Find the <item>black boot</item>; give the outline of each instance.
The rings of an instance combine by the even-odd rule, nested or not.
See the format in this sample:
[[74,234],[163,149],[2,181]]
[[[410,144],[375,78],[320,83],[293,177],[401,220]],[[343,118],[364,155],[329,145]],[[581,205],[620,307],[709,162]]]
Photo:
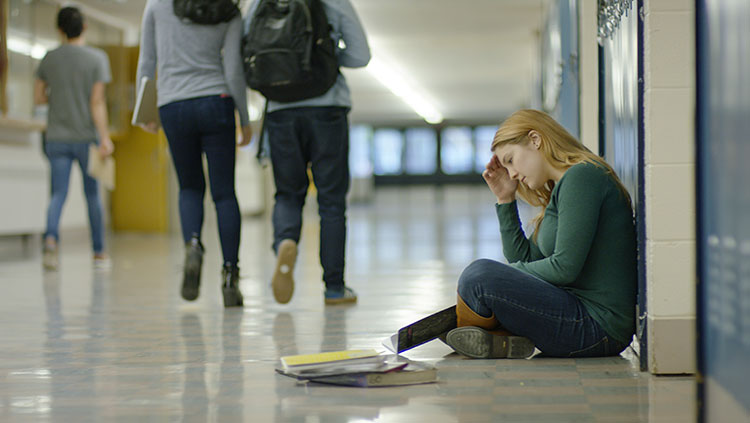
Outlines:
[[181,295],[185,300],[192,301],[198,297],[204,249],[200,241],[197,236],[193,236],[190,241],[186,244],[186,252],[184,266],[184,274],[183,283],[181,291]]
[[222,280],[223,284],[222,289],[225,307],[239,307],[243,306],[243,297],[241,292],[239,289],[239,268],[235,265],[225,264],[222,273]]

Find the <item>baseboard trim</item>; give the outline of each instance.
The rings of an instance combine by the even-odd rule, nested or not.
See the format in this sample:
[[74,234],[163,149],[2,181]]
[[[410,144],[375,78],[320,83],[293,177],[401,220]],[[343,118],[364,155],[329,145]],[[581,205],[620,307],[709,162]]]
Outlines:
[[696,370],[696,321],[695,316],[679,317],[656,317],[648,316],[648,369],[651,374],[694,374]]

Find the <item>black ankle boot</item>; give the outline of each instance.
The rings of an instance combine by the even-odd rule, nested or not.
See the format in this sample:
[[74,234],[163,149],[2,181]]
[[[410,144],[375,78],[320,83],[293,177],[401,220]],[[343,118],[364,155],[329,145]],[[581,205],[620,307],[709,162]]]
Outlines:
[[190,241],[186,244],[186,252],[184,266],[184,272],[183,283],[181,291],[181,295],[185,300],[192,301],[198,297],[204,249],[197,236],[193,236]]
[[239,307],[243,306],[243,297],[241,292],[239,289],[239,268],[235,265],[224,264],[222,275],[222,282],[223,284],[222,289],[225,307]]

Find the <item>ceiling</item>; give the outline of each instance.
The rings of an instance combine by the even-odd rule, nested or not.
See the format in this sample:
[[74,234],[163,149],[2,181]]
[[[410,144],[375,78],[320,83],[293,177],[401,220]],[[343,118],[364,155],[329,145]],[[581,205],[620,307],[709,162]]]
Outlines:
[[[420,91],[449,122],[476,123],[494,123],[521,107],[529,107],[538,75],[539,37],[545,0],[351,0],[363,24],[374,54],[400,72],[409,83]],[[402,101],[382,85],[366,69],[344,69],[344,73],[350,84],[354,104],[351,116],[353,122],[392,123],[421,122],[421,118]],[[138,29],[145,0],[79,0],[78,3],[119,19]],[[241,2],[246,8],[248,0]]]

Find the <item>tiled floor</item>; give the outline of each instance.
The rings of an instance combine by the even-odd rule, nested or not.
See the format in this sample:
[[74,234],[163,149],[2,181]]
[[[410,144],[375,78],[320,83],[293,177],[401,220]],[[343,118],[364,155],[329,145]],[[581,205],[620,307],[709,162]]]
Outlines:
[[[274,304],[269,283],[273,265],[267,216],[243,221],[241,256],[242,289],[247,303],[242,310],[224,310],[219,290],[219,252],[214,222],[206,222],[204,240],[208,250],[200,299],[191,304],[179,299],[180,268],[183,250],[178,236],[119,234],[108,237],[114,266],[108,271],[93,271],[85,233],[65,233],[59,272],[43,272],[34,239],[24,249],[19,239],[0,239],[0,411],[0,421],[102,421],[395,422],[487,422],[494,421],[561,422],[615,421],[622,422],[694,422],[694,377],[654,377],[638,371],[632,350],[617,358],[587,359],[468,360],[436,340],[405,353],[407,357],[437,364],[440,383],[400,388],[352,388],[300,385],[273,372],[278,356],[350,348],[379,348],[381,339],[408,323],[455,302],[455,283],[463,267],[478,257],[502,258],[492,199],[485,188],[380,189],[373,204],[350,207],[347,281],[361,296],[355,306],[324,307],[317,254],[318,234],[314,224],[305,225],[296,274],[297,290],[289,305]],[[317,221],[313,204],[306,212],[306,223]]]

